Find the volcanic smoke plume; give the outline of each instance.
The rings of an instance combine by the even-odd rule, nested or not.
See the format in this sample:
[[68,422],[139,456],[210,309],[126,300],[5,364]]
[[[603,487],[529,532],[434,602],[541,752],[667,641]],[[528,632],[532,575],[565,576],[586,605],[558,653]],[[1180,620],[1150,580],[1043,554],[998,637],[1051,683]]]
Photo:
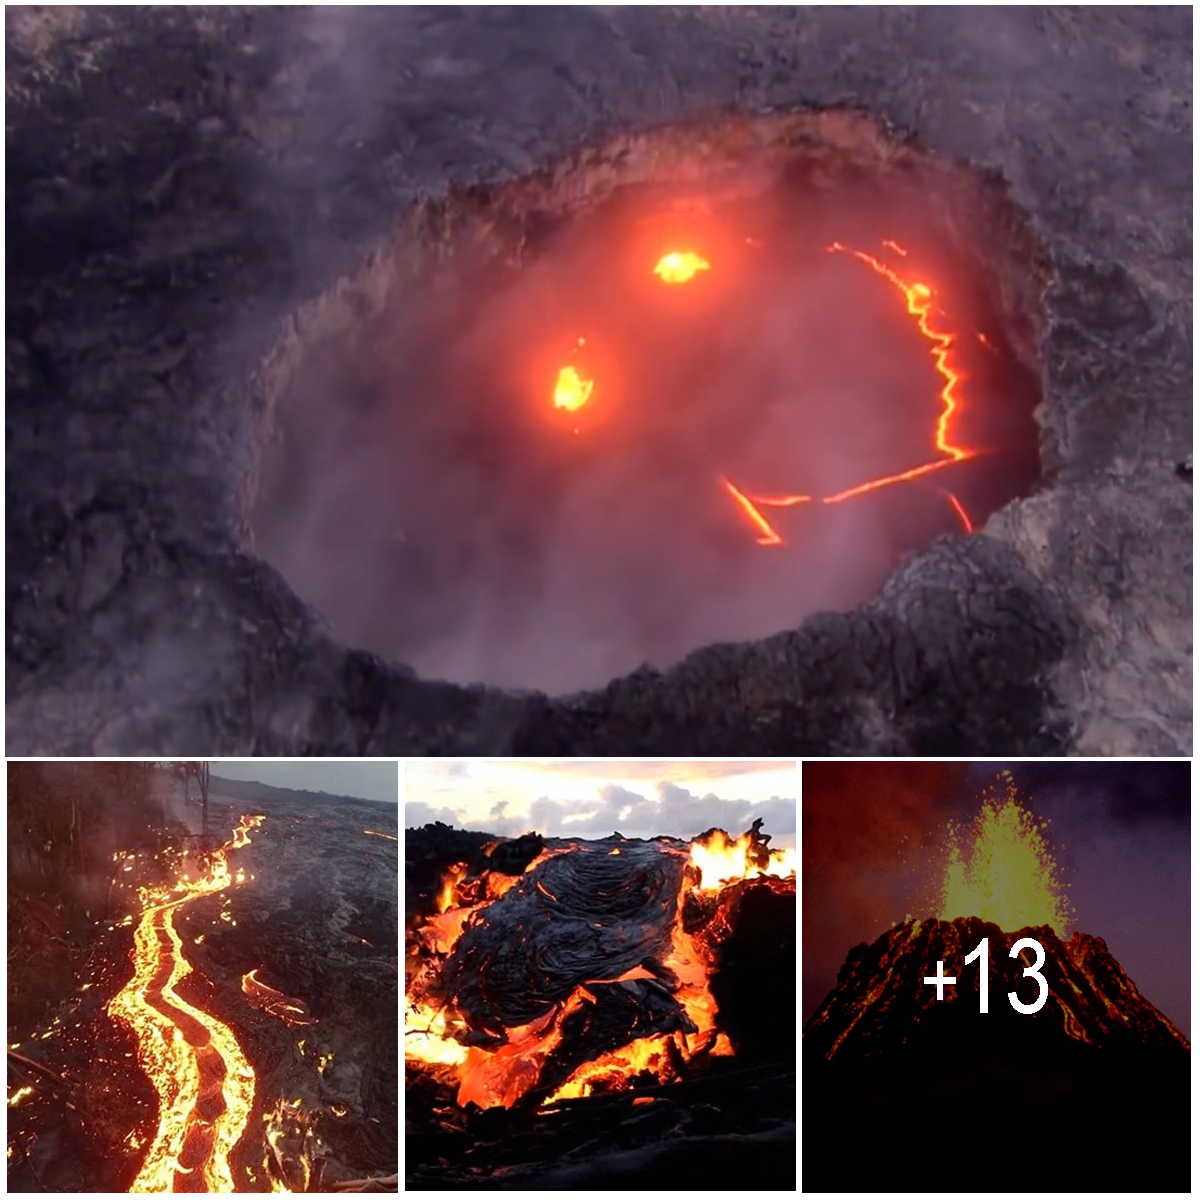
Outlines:
[[[406,940],[406,1066],[409,1186],[447,1186],[466,1180],[506,1179],[508,1186],[605,1186],[625,1174],[645,1186],[710,1179],[723,1151],[753,1153],[758,1163],[738,1186],[794,1186],[794,989],[795,864],[790,851],[772,851],[758,821],[738,839],[714,829],[689,844],[665,836],[648,841],[616,835],[597,841],[524,837],[503,843],[436,825],[408,832],[406,841],[434,861],[461,854],[417,893]],[[632,1148],[635,1157],[621,1168],[596,1160],[597,1138],[611,1149]],[[682,1169],[674,1161],[702,1133],[710,1136]],[[498,1134],[520,1135],[510,1148]]]
[[[815,1190],[899,1190],[921,1188],[1044,1190],[1188,1190],[1190,1042],[1143,996],[1100,937],[1080,932],[1064,936],[1072,914],[1049,847],[1032,815],[1016,801],[1010,777],[1003,781],[950,854],[936,918],[907,920],[848,952],[834,988],[804,1027],[805,1109],[804,1187]],[[930,1176],[924,1179],[913,1153],[918,1146],[929,1152]],[[1045,998],[1036,1012],[1018,1011],[1037,1003],[1042,991],[1032,967],[1045,979]]]

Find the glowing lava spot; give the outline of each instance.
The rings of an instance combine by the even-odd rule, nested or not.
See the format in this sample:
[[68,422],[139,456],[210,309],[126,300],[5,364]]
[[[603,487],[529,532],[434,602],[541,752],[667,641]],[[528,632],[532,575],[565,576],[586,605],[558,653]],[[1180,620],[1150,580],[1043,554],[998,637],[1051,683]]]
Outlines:
[[967,829],[965,855],[960,848],[960,830],[950,825],[951,842],[941,899],[940,919],[949,921],[959,917],[978,917],[1011,932],[1030,926],[1048,925],[1063,939],[1074,915],[1043,832],[1046,827],[1018,802],[1011,774],[1002,771],[996,789],[986,794],[981,811]]
[[593,390],[594,381],[582,379],[575,367],[570,366],[560,369],[554,395],[554,407],[573,412],[578,410],[586,404]]
[[783,539],[763,515],[753,500],[727,479],[723,478],[721,482],[733,499],[750,521],[757,531],[757,541],[760,545],[771,546],[783,544]]
[[688,282],[699,272],[711,270],[711,264],[705,259],[691,251],[670,252],[662,256],[653,269],[653,273],[667,284],[680,284]]

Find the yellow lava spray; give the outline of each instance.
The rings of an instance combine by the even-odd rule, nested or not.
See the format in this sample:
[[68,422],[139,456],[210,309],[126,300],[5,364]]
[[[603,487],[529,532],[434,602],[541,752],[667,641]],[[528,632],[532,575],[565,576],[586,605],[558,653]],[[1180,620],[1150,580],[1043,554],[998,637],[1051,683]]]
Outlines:
[[960,849],[958,831],[951,825],[951,848],[944,879],[939,916],[943,920],[974,916],[998,925],[1002,930],[1015,931],[1030,926],[1049,925],[1061,939],[1075,916],[1044,833],[1049,822],[1039,822],[1017,799],[1015,783],[1007,770],[985,794],[983,808],[968,828],[966,854]]

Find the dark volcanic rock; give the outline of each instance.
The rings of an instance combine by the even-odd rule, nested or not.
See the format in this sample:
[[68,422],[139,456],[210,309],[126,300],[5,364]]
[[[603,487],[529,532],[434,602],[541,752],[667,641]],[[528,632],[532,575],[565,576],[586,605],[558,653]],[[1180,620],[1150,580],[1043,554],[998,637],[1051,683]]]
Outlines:
[[[6,10],[7,302],[7,748],[18,754],[866,753],[1191,753],[1191,488],[1176,472],[1191,448],[1191,23],[1187,9],[483,9],[11,9]],[[996,514],[980,537],[939,543],[901,568],[874,601],[847,615],[827,615],[755,645],[710,647],[663,673],[639,672],[583,696],[558,699],[422,682],[405,669],[343,646],[256,554],[247,527],[260,445],[273,427],[255,376],[303,303],[335,287],[387,239],[414,200],[460,186],[509,179],[609,135],[717,110],[771,107],[868,109],[903,137],[994,175],[1028,214],[1054,269],[1044,306],[1043,491]]]
[[627,842],[615,856],[603,845],[582,844],[541,864],[469,922],[442,971],[438,986],[452,1001],[472,1028],[497,1032],[531,1023],[567,999],[577,986],[593,980],[612,980],[654,958],[660,962],[668,955],[684,861],[680,855],[664,853],[655,843]]
[[[1008,933],[977,918],[906,923],[850,953],[835,988],[805,1028],[805,1190],[897,1188],[911,1147],[912,1114],[919,1113],[936,1130],[940,1173],[955,1179],[979,1162],[981,1144],[993,1141],[1012,1147],[1013,1161],[1045,1190],[1188,1190],[1190,1045],[1181,1033],[1143,998],[1099,938],[1077,933],[1064,943],[1046,926]],[[1010,958],[1010,947],[1025,936],[1038,941],[1045,953],[1046,1002],[1036,1014],[1017,1013],[1008,1000],[1009,991],[1027,1005],[1038,999],[1039,984],[1021,973],[1035,962],[1032,949]],[[980,1013],[979,963],[963,964],[985,936],[988,940],[988,1012]],[[937,962],[958,984],[944,988],[944,1000],[923,979],[937,975]]]

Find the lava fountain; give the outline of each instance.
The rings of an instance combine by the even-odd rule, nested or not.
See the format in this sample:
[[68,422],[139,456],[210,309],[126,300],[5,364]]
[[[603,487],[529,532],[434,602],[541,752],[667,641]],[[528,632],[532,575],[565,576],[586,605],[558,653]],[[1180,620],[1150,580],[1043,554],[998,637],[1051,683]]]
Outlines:
[[[1060,871],[1045,836],[1050,822],[1039,821],[1020,803],[1012,775],[1005,770],[986,793],[981,810],[965,831],[951,825],[949,854],[941,895],[939,918],[947,922],[959,917],[978,917],[1009,931],[1047,924],[1063,939],[1074,915]],[[959,847],[965,841],[965,852]]]

